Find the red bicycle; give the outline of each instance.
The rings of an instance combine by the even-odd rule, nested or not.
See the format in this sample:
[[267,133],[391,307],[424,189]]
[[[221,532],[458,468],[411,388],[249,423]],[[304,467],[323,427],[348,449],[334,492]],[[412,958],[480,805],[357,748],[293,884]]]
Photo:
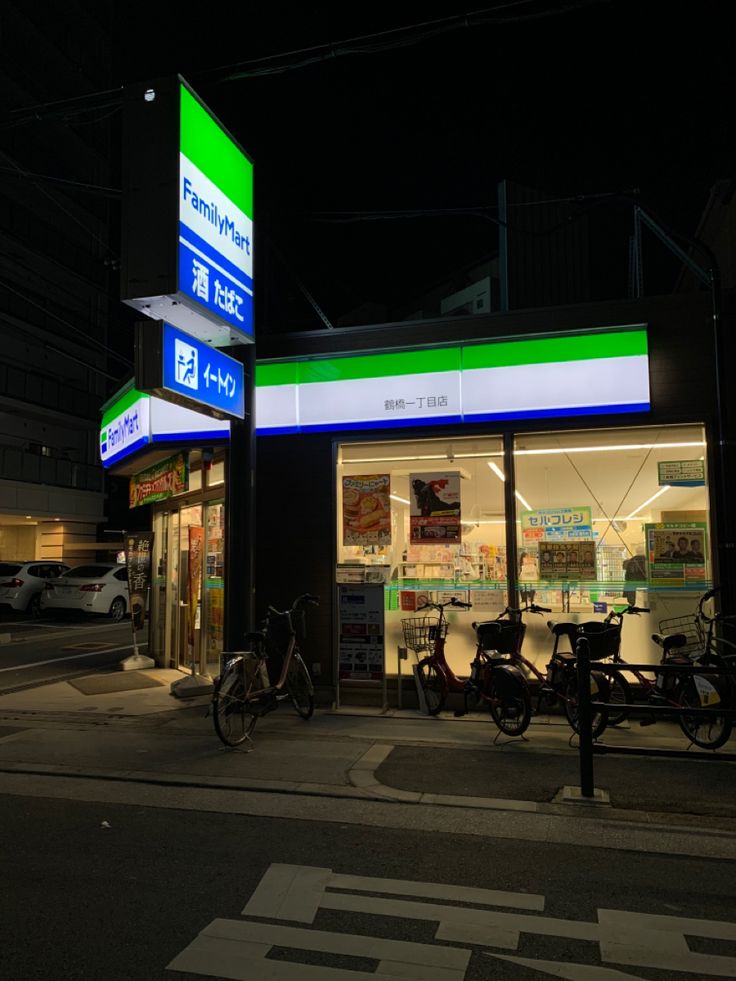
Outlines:
[[523,674],[495,651],[486,649],[476,625],[477,644],[469,678],[457,677],[447,661],[445,655],[445,644],[449,625],[445,616],[446,606],[469,609],[471,604],[452,599],[445,603],[427,603],[420,609],[438,611],[438,616],[420,616],[402,620],[405,644],[419,656],[423,654],[415,669],[428,714],[437,715],[445,705],[449,692],[463,695],[463,708],[455,712],[456,717],[466,714],[470,706],[486,704],[499,731],[511,736],[521,736],[529,726],[532,714],[529,690]]

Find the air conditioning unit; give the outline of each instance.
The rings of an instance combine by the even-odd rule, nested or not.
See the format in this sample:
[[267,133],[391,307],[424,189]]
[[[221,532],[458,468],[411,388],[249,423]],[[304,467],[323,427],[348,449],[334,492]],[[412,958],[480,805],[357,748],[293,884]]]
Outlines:
[[440,314],[446,316],[468,314],[482,314],[491,312],[491,286],[490,277],[487,277],[443,299],[440,302]]

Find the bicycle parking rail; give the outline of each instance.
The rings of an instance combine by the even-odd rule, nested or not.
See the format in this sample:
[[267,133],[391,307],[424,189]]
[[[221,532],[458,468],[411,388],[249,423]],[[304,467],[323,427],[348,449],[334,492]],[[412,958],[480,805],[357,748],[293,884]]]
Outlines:
[[[633,747],[614,747],[593,742],[592,734],[592,716],[594,710],[607,709],[621,710],[621,704],[593,700],[591,696],[591,671],[596,670],[607,674],[634,670],[684,675],[709,674],[733,675],[733,669],[717,664],[638,664],[590,661],[590,640],[583,634],[576,639],[575,651],[578,686],[580,784],[581,797],[593,800],[595,792],[593,758],[594,754],[604,755],[608,754],[714,760],[722,762],[736,762],[736,754],[731,753],[701,752]],[[639,713],[649,716],[713,716],[736,718],[736,708],[709,707],[705,708],[685,707],[673,705],[654,705],[647,703],[632,703],[626,706],[627,714]]]

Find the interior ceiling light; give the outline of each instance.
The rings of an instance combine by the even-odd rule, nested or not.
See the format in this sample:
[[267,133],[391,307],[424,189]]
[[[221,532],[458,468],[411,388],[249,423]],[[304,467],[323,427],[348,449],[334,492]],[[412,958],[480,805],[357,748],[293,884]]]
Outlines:
[[[501,481],[505,482],[505,474],[494,462],[488,461],[489,468],[498,476]],[[529,511],[534,510],[518,490],[514,492],[516,499]]]
[[393,500],[395,500],[404,504],[409,505],[410,501],[399,496],[394,494],[390,494],[389,497]]
[[624,520],[632,519],[635,515],[645,507],[671,488],[671,485],[665,485],[656,492],[656,493],[643,502],[629,514],[628,514]]
[[559,447],[539,449],[514,449],[514,455],[534,455],[567,454],[593,452],[601,452],[661,449],[696,447],[706,446],[705,441],[694,441],[692,442],[668,442],[627,444],[595,446],[569,447]]

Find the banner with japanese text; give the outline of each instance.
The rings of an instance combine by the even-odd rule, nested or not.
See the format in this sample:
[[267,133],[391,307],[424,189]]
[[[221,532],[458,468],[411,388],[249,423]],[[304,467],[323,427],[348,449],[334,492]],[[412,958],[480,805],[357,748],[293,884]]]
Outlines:
[[189,526],[188,531],[188,546],[187,611],[188,642],[190,647],[194,649],[195,634],[199,601],[201,591],[204,544],[204,529],[199,526]]
[[188,491],[188,454],[183,452],[168,458],[147,469],[136,475],[130,476],[129,489],[129,504],[131,508],[166,499],[176,494]]
[[134,631],[143,629],[145,618],[147,596],[151,579],[151,566],[154,535],[152,531],[127,534],[125,538],[125,549],[129,596],[129,604]]
[[521,525],[523,541],[528,542],[556,539],[592,538],[592,510],[590,506],[579,506],[577,507],[547,508],[521,512]]

